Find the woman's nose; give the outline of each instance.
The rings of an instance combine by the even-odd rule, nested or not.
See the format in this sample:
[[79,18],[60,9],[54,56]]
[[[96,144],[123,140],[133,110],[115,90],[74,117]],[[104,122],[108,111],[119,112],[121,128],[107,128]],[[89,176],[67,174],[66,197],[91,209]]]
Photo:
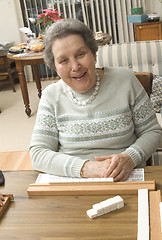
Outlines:
[[80,69],[80,65],[78,61],[77,60],[73,60],[71,64],[72,71],[75,72],[79,70]]

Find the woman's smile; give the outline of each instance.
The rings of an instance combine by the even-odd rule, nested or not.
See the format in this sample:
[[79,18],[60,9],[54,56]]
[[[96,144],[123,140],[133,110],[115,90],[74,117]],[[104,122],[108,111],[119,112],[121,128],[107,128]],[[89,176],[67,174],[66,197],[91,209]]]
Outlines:
[[86,72],[84,72],[84,73],[78,76],[74,77],[73,78],[79,81],[83,79],[84,79],[84,78],[86,74]]

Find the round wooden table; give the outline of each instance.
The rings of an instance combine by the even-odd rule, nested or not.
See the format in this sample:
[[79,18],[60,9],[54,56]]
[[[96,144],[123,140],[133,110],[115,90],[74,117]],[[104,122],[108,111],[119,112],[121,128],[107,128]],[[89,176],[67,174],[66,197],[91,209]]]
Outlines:
[[25,107],[25,111],[28,116],[32,115],[31,114],[31,111],[28,92],[27,83],[24,72],[24,66],[29,65],[31,65],[33,70],[34,76],[34,80],[35,80],[38,91],[38,95],[39,99],[41,96],[41,83],[38,68],[38,64],[43,64],[44,62],[43,58],[43,54],[39,52],[38,53],[34,53],[33,52],[29,53],[17,54],[12,54],[8,53],[7,56],[9,58],[14,60],[16,64],[16,68],[18,72],[19,79],[22,95]]

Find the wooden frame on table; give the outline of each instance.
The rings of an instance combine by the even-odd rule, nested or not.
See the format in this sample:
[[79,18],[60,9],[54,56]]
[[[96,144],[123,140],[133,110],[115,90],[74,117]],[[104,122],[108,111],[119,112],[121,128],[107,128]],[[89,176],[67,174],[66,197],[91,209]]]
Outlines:
[[161,226],[160,217],[160,206],[159,206],[161,199],[160,190],[156,191],[156,186],[155,181],[145,181],[143,182],[109,182],[111,183],[105,182],[71,182],[73,183],[66,182],[62,183],[36,184],[30,184],[29,188],[28,188],[27,192],[30,197],[44,195],[89,195],[122,194],[137,194],[139,189],[149,189],[149,201],[150,229],[149,227],[150,240],[162,240]]

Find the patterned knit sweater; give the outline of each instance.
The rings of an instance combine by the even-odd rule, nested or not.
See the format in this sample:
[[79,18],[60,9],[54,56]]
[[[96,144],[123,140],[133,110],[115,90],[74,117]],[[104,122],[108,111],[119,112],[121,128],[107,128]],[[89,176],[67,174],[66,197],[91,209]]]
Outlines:
[[[90,160],[95,161],[95,156],[104,156],[124,152],[129,154],[136,166],[144,166],[148,159],[157,148],[159,144],[161,136],[161,128],[158,123],[149,98],[147,94],[138,80],[131,71],[121,68],[107,68],[104,72],[104,76],[102,80],[98,94],[93,101],[85,106],[79,106],[74,103],[69,92],[67,85],[61,80],[56,83],[50,85],[43,91],[38,110],[37,117],[31,140],[30,151],[33,166],[36,170],[52,174],[63,176],[80,177],[80,171],[85,161]],[[92,93],[94,88],[83,94],[75,92],[77,99],[86,100]]]

